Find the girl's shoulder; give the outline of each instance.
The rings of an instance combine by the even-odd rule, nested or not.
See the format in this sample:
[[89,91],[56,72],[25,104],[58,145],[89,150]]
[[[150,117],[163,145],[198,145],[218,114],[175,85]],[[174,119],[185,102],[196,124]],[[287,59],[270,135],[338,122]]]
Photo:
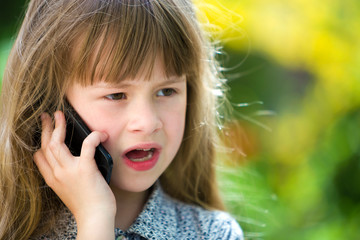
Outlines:
[[142,236],[148,239],[243,239],[243,233],[237,221],[229,214],[223,211],[211,210],[207,210],[201,207],[184,203],[172,198],[165,193],[164,193],[158,183],[153,193],[143,211],[139,216],[128,232],[134,232],[141,233]]
[[228,213],[223,211],[213,210],[207,210],[201,207],[185,204],[181,204],[177,203],[177,216],[180,224],[185,226],[193,231],[197,233],[197,236],[201,236],[205,239],[243,239],[243,232],[235,218]]
[[[238,239],[243,240],[243,233],[237,221],[228,213],[216,210],[207,210],[198,206],[184,203],[168,196],[162,189],[159,183],[157,183],[150,197],[139,216],[126,232],[120,229],[115,229],[115,233],[116,239],[124,237],[127,239],[228,239],[233,240]],[[69,210],[65,207],[61,213],[52,232],[35,239],[55,239],[59,240],[64,239],[76,239],[77,229],[75,219]]]

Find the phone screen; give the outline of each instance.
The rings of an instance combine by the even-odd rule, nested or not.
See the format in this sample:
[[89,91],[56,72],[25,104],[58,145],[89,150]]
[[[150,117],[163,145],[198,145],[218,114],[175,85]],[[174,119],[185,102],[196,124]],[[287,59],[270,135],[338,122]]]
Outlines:
[[[66,100],[64,112],[67,124],[66,131],[66,137],[65,142],[69,149],[71,153],[75,156],[80,156],[82,144],[84,140],[91,132],[84,122],[70,104]],[[99,170],[104,177],[107,183],[109,184],[111,178],[111,174],[113,165],[113,161],[111,156],[104,147],[100,143],[100,145],[96,147],[95,156],[95,160]]]

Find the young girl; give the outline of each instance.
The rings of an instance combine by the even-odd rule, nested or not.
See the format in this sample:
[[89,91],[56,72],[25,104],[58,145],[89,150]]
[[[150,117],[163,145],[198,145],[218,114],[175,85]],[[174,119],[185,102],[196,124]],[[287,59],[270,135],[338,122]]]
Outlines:
[[[191,1],[184,0],[31,0],[23,23],[9,58],[3,82],[1,97],[0,167],[0,239],[223,239],[242,239],[242,232],[236,221],[224,211],[215,180],[214,155],[216,120],[216,104],[221,81],[217,77],[212,48],[200,30]],[[73,156],[64,142],[66,134],[66,123],[63,111],[65,99],[71,104],[92,131],[83,143],[80,156]],[[109,186],[96,166],[94,158],[95,149],[101,142],[112,157],[114,163]]]

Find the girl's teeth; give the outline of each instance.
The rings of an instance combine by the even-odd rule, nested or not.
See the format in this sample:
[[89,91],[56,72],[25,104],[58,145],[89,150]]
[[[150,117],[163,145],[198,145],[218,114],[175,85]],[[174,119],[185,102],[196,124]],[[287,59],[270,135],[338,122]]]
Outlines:
[[135,150],[142,151],[151,151],[153,149],[149,148],[151,149],[137,149]]
[[131,161],[137,162],[146,161],[152,158],[153,154],[152,150],[151,152],[150,150],[147,155],[147,156],[140,158],[130,158]]
[[[128,159],[129,159],[134,162],[140,162],[149,160],[153,157],[154,151],[156,149],[150,148],[152,149],[137,149],[128,153],[127,155]],[[144,153],[145,154],[141,154],[140,151]],[[135,153],[138,152],[140,153]]]

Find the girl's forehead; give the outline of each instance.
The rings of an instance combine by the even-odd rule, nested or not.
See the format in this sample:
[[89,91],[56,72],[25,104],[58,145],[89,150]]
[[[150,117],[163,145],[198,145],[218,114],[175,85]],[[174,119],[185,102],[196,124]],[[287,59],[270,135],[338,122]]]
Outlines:
[[[90,39],[90,40],[83,36],[74,42],[71,54],[71,60],[73,63],[73,67],[71,71],[71,78],[80,79],[81,82],[85,81],[87,84],[100,81],[114,83],[132,79],[135,80],[141,78],[149,78],[155,74],[159,76],[164,75],[166,72],[164,62],[160,54],[155,55],[149,52],[146,57],[138,61],[136,65],[128,60],[128,58],[123,51],[122,53],[114,49],[116,45],[120,45],[122,44],[118,41],[105,40],[103,35],[96,39]],[[126,53],[134,58],[137,58],[136,53]]]
[[95,89],[99,88],[104,89],[125,89],[134,87],[139,88],[143,86],[149,87],[164,87],[169,86],[175,84],[181,84],[186,83],[186,77],[184,76],[171,76],[173,77],[157,78],[152,78],[148,80],[145,80],[141,78],[133,79],[127,79],[117,82],[111,82],[99,81],[95,82],[91,85],[87,86]]
[[[120,84],[123,85],[130,82],[139,81],[165,82],[172,83],[181,82],[187,79],[186,78],[185,74],[180,75],[172,74],[167,70],[163,60],[159,55],[153,60],[149,60],[144,62],[142,66],[137,71],[130,75],[123,78],[108,79],[104,78],[97,78],[96,80],[105,84],[116,85]],[[127,63],[123,65],[124,68],[130,67]],[[122,71],[126,73],[126,68]]]
[[[135,79],[140,75],[145,75],[149,80],[153,72],[160,69],[167,77],[171,76],[194,75],[199,71],[203,45],[199,46],[200,40],[195,27],[189,23],[191,14],[187,15],[182,9],[178,9],[172,5],[168,5],[161,1],[142,1],[151,3],[152,7],[150,12],[147,6],[142,5],[129,7],[119,6],[117,11],[106,8],[109,12],[107,14],[100,12],[83,22],[80,29],[74,37],[71,50],[70,79],[77,79],[84,85],[91,84],[95,81],[118,82],[127,79]],[[160,63],[161,67],[154,66]]]
[[155,56],[151,53],[142,61],[140,67],[134,67],[126,61],[115,69],[118,74],[113,75],[114,65],[107,60],[111,54],[111,47],[104,45],[97,44],[97,45],[91,55],[85,56],[87,52],[81,54],[79,50],[81,48],[81,44],[77,43],[78,45],[74,48],[73,57],[75,62],[81,61],[80,59],[88,58],[88,60],[84,67],[86,72],[81,74],[84,70],[79,67],[74,69],[75,73],[72,77],[72,81],[80,82],[83,85],[91,85],[99,83],[105,84],[109,86],[123,85],[125,82],[138,81],[150,81],[169,82],[169,83],[182,81],[186,80],[186,74],[176,74],[165,62],[164,57],[164,53],[158,52]]

